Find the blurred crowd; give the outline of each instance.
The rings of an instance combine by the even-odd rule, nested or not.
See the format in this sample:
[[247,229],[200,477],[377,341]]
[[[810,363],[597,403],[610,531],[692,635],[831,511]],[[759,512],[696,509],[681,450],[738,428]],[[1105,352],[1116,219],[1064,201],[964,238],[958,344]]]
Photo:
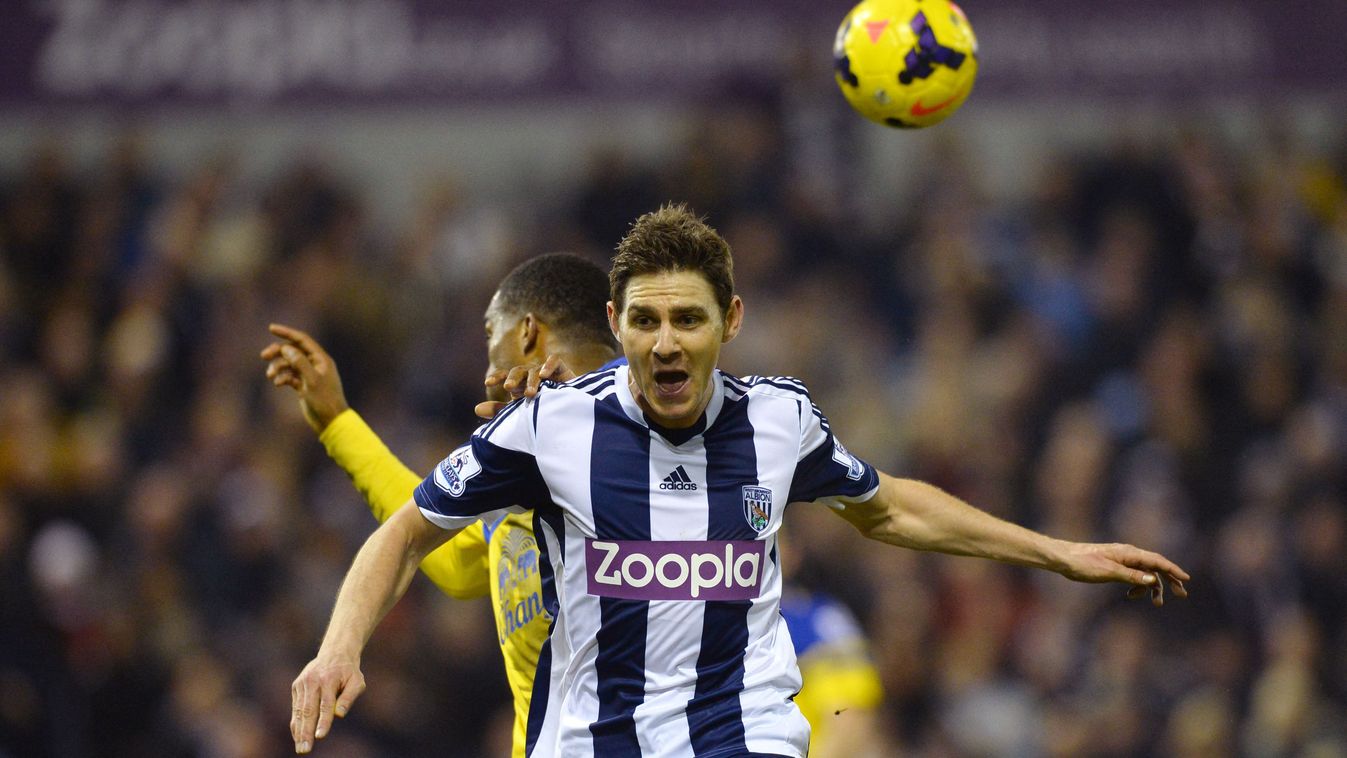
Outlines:
[[[112,138],[99,160],[77,164],[58,140],[32,145],[21,168],[0,180],[0,756],[269,756],[289,752],[289,683],[315,650],[344,570],[374,521],[341,472],[327,460],[288,393],[270,387],[257,356],[273,320],[310,330],[335,356],[351,401],[412,468],[426,470],[472,429],[485,361],[481,314],[500,277],[523,258],[553,249],[571,249],[603,262],[631,219],[667,199],[687,201],[730,239],[748,314],[744,332],[723,356],[728,371],[800,376],[849,448],[888,472],[929,480],[996,514],[1064,538],[1132,542],[1164,552],[1192,572],[1191,599],[1156,608],[1124,600],[1122,588],[1078,585],[1045,573],[866,544],[820,506],[791,506],[786,548],[802,556],[798,582],[842,599],[865,627],[886,693],[875,756],[1347,756],[1347,153],[1277,132],[1231,141],[1200,125],[1054,154],[1012,198],[981,190],[978,153],[950,138],[913,175],[901,207],[854,196],[840,148],[813,140],[809,114],[778,103],[690,122],[682,144],[658,162],[597,148],[589,172],[545,201],[489,202],[449,179],[424,188],[421,204],[391,229],[373,216],[359,180],[311,159],[247,180],[229,152],[202,156],[189,173],[165,173],[134,133]],[[340,756],[500,755],[508,751],[509,705],[490,612],[480,603],[450,601],[419,579],[367,648],[368,692],[317,751]]]

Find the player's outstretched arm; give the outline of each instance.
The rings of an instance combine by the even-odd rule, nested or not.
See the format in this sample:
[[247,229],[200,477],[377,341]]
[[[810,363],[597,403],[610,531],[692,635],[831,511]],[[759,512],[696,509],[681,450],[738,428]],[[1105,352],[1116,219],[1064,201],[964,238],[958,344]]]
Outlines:
[[[278,387],[291,387],[297,394],[304,417],[317,433],[329,456],[346,472],[380,523],[385,522],[406,503],[422,479],[399,460],[347,402],[335,362],[317,341],[301,330],[273,323],[268,329],[277,339],[261,351],[261,358],[268,362],[266,376]],[[489,593],[487,574],[484,570],[486,558],[485,538],[480,525],[474,525],[449,544],[433,552],[421,565],[422,570],[445,594],[462,599],[481,597]]]
[[324,738],[330,730],[334,716],[345,716],[366,685],[360,667],[361,653],[377,625],[405,591],[419,564],[430,552],[453,536],[459,530],[445,530],[429,522],[410,501],[373,533],[359,551],[340,589],[329,625],[317,655],[308,663],[292,685],[292,716],[290,726],[297,753],[309,753],[316,739]]
[[1162,605],[1164,580],[1168,581],[1177,597],[1188,596],[1183,583],[1191,578],[1185,571],[1164,556],[1126,544],[1092,544],[1058,540],[992,516],[931,485],[912,480],[893,478],[881,472],[879,489],[869,501],[846,504],[840,514],[869,538],[909,548],[988,558],[1009,563],[1051,570],[1077,581],[1097,583],[1118,582],[1133,585],[1128,597],[1136,597],[1149,591],[1154,605]]

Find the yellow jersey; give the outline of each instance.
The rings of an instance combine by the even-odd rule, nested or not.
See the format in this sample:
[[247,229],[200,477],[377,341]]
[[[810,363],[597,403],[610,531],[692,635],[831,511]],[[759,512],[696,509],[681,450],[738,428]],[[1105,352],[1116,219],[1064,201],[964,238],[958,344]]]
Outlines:
[[811,756],[823,752],[833,754],[833,723],[840,714],[848,710],[868,710],[877,708],[883,700],[883,691],[879,675],[869,654],[867,641],[854,617],[841,603],[824,595],[806,593],[788,587],[782,598],[781,609],[797,655],[803,686],[794,700],[811,726]]
[[[539,652],[546,638],[551,620],[542,603],[538,550],[530,514],[509,514],[489,524],[478,521],[426,557],[419,568],[446,594],[462,600],[490,595],[508,681],[513,695],[514,715],[512,756],[524,758],[527,717]],[[354,410],[347,410],[334,419],[319,436],[329,456],[348,474],[381,524],[407,502],[423,479],[405,466]]]

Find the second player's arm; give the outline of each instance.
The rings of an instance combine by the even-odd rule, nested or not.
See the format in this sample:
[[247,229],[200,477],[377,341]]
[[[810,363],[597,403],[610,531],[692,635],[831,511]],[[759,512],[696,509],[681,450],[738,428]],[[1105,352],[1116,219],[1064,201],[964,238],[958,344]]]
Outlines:
[[397,511],[368,538],[358,553],[340,589],[328,627],[317,655],[303,670],[292,686],[292,712],[291,729],[297,752],[306,753],[312,748],[314,739],[326,737],[334,715],[343,716],[365,687],[359,668],[361,653],[377,625],[405,592],[420,563],[429,553],[452,537],[459,530],[445,530],[427,520],[414,503],[410,502]]
[[[267,364],[267,377],[277,386],[289,386],[297,393],[304,418],[315,431],[330,457],[349,475],[380,523],[387,521],[409,498],[422,479],[400,462],[347,402],[336,363],[321,345],[306,332],[283,324],[270,324],[269,331],[278,339],[262,349],[260,356]],[[480,597],[489,593],[485,538],[481,524],[474,524],[450,545],[434,552],[421,566],[424,573],[446,594],[461,599]]]
[[[322,429],[319,438],[329,455],[351,478],[354,485],[366,500],[374,516],[382,523],[401,509],[422,479],[402,463],[354,410],[346,409]],[[450,543],[435,550],[422,561],[420,568],[440,589],[451,597],[467,599],[483,596],[489,592],[488,578],[485,569],[486,545],[480,522],[466,529]]]
[[986,558],[1014,564],[1051,570],[1075,580],[1089,582],[1122,582],[1140,586],[1156,586],[1159,581],[1156,571],[1170,576],[1177,594],[1184,594],[1181,582],[1189,579],[1188,574],[1164,556],[1129,545],[1076,543],[1055,539],[992,516],[931,485],[919,481],[895,478],[879,472],[879,487],[868,501],[845,503],[840,514],[867,537],[903,547]]

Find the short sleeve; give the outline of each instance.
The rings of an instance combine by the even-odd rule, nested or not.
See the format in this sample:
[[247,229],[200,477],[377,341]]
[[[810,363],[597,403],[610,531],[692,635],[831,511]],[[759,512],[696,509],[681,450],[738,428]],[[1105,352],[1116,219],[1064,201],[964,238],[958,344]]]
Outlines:
[[521,399],[503,408],[495,419],[479,428],[468,442],[450,453],[414,491],[414,500],[427,519],[446,529],[465,528],[481,517],[503,510],[522,511],[548,498],[548,491],[533,455],[533,409],[536,399]]
[[800,455],[792,482],[789,498],[791,502],[824,500],[840,498],[856,501],[868,500],[878,488],[878,474],[872,466],[850,453],[832,432],[829,423],[818,407],[806,398],[800,401],[801,429]]

